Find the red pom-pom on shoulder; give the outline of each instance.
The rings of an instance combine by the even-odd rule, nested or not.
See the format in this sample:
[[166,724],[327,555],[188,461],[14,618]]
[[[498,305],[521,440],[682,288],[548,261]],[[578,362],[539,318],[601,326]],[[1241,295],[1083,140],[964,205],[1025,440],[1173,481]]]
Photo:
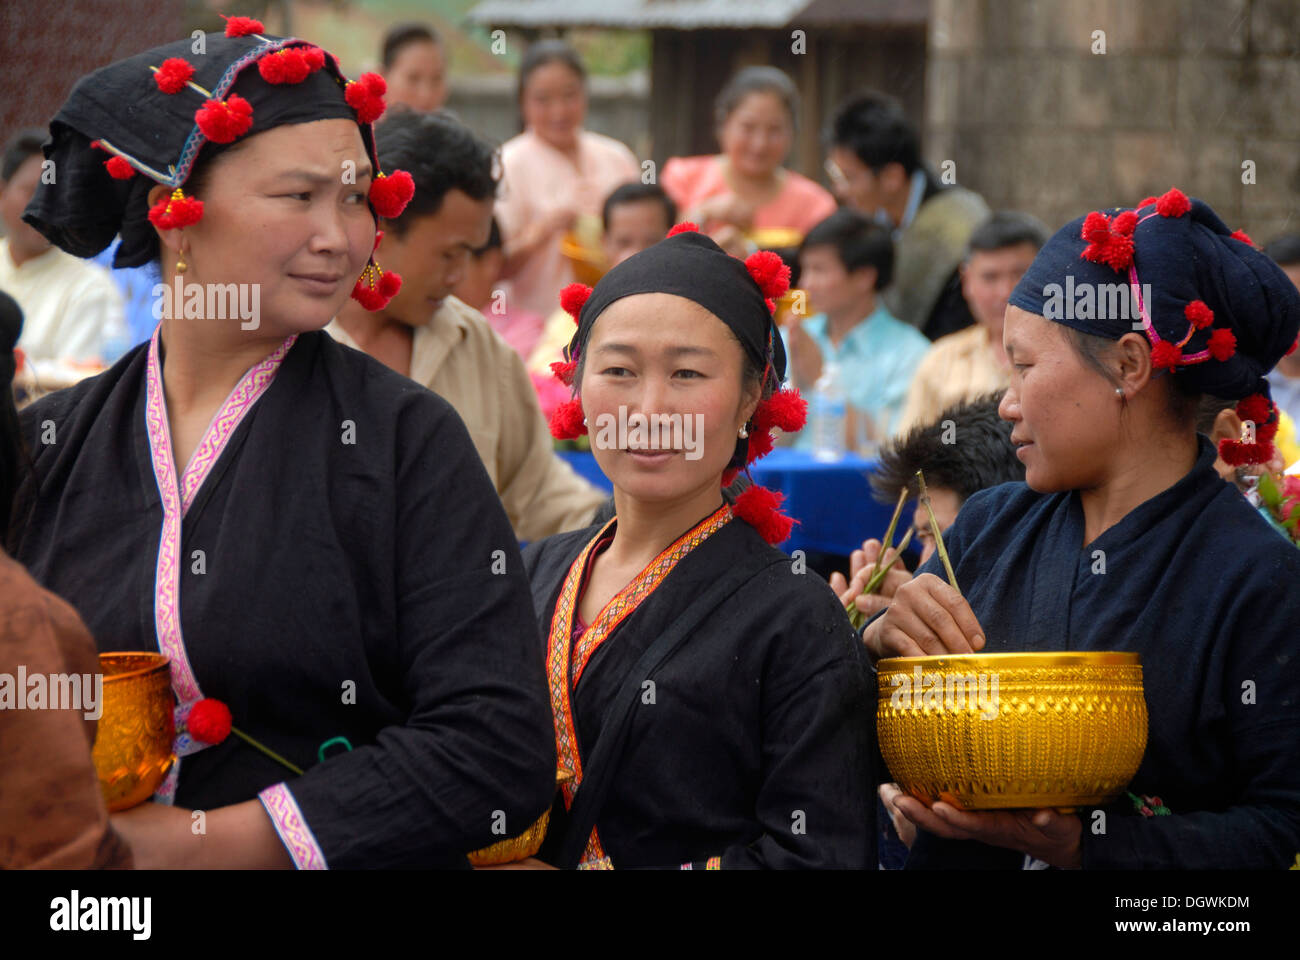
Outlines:
[[195,69],[191,64],[182,58],[172,57],[164,60],[154,74],[155,83],[162,92],[169,95],[177,93],[184,88],[194,75]]
[[414,195],[415,187],[412,176],[407,171],[395,170],[388,174],[379,173],[372,182],[369,192],[369,199],[379,216],[388,219],[399,217]]
[[734,515],[754,527],[767,543],[774,545],[788,539],[793,525],[793,520],[779,511],[783,499],[783,495],[756,484],[743,491],[737,498],[732,507]]
[[236,94],[232,94],[226,101],[210,99],[196,112],[195,119],[201,131],[210,141],[223,144],[232,142],[248,131],[253,121],[253,110],[248,101]]
[[226,704],[214,698],[205,698],[197,702],[191,707],[185,722],[186,729],[193,740],[203,743],[216,745],[224,741],[230,734],[232,727],[232,715]]
[[385,109],[384,95],[386,91],[386,83],[381,75],[371,72],[363,73],[356,81],[348,82],[345,87],[345,101],[356,111],[358,122],[364,124],[373,123],[382,115]]
[[787,292],[791,273],[790,269],[775,252],[764,250],[760,250],[747,257],[743,263],[765,298],[778,299]]
[[1214,312],[1202,300],[1195,300],[1188,303],[1184,309],[1184,315],[1191,323],[1195,329],[1203,329],[1209,327],[1214,321]]
[[136,172],[129,162],[120,156],[114,156],[105,161],[104,165],[111,177],[120,180],[124,180],[132,178]]
[[685,221],[671,227],[667,233],[665,238],[670,238],[681,233],[692,232],[699,232],[699,227],[695,222]]
[[227,22],[225,36],[232,38],[263,33],[265,28],[262,22],[256,19],[242,16],[226,17],[222,15]]
[[1253,247],[1254,243],[1250,236],[1243,230],[1238,229],[1231,234],[1231,238],[1241,241]]
[[788,434],[801,430],[806,424],[808,408],[807,402],[795,388],[778,390],[758,405],[753,416],[752,421],[756,430],[765,431],[775,427]]
[[1162,195],[1156,202],[1157,213],[1164,217],[1179,217],[1190,211],[1190,202],[1184,193],[1172,186],[1169,191]]
[[592,288],[584,284],[574,282],[567,285],[562,289],[559,299],[561,308],[566,312],[577,322],[582,309],[592,293]]
[[1221,362],[1226,361],[1234,355],[1236,350],[1236,336],[1228,329],[1216,329],[1211,335],[1208,342],[1208,349],[1212,357]]
[[549,420],[549,424],[552,436],[558,439],[574,439],[587,433],[581,401],[577,398],[573,398],[556,406]]

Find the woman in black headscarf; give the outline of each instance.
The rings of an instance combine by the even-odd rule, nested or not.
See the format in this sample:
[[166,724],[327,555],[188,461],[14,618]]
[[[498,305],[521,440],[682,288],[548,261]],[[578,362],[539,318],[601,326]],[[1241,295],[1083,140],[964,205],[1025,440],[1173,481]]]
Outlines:
[[1101,819],[1089,812],[967,812],[886,791],[898,809],[921,828],[908,867],[1021,866],[1026,856],[1063,868],[1282,868],[1292,863],[1300,846],[1300,665],[1293,651],[1300,628],[1300,556],[1214,468],[1216,450],[1194,427],[1201,393],[1234,399],[1247,434],[1221,444],[1223,458],[1234,465],[1268,462],[1279,418],[1264,376],[1295,343],[1300,326],[1300,296],[1285,274],[1240,232],[1231,233],[1209,207],[1173,189],[1134,208],[1092,213],[1063,227],[1043,249],[1010,298],[1003,338],[1014,374],[1001,406],[1027,477],[971,496],[945,538],[961,594],[940,578],[933,558],[864,632],[875,656],[1046,650],[1121,650],[1141,652],[1150,723],[1145,757],[1125,797]]
[[[83,77],[53,122],[46,152],[58,175],[38,191],[24,218],[58,245],[80,257],[97,253],[120,231],[119,267],[160,259],[156,334],[103,374],[27,408],[22,417],[37,476],[22,490],[9,542],[39,582],[75,603],[103,650],[159,649],[171,658],[180,761],[155,800],[114,818],[142,865],[361,867],[467,865],[465,853],[500,839],[501,819],[521,831],[546,808],[555,773],[535,631],[519,627],[528,596],[514,536],[463,425],[446,402],[320,332],[349,294],[377,309],[401,282],[372,261],[378,216],[397,216],[411,192],[408,175],[378,170],[370,124],[383,111],[383,80],[372,74],[346,83],[333,57],[304,41],[263,36],[257,22],[233,17],[224,36],[168,44]],[[284,758],[284,764],[223,733],[220,709],[193,710],[203,700],[222,701],[239,729]],[[206,811],[207,841],[195,836],[187,807]]]
[[574,284],[561,299],[579,325],[556,374],[576,392],[552,417],[553,432],[565,438],[588,433],[598,465],[613,482],[616,517],[607,523],[534,543],[524,553],[545,645],[561,772],[571,775],[555,805],[541,860],[563,868],[874,867],[871,716],[859,643],[830,587],[773,545],[787,538],[791,521],[776,512],[780,497],[754,484],[732,499],[721,488],[772,447],[771,427],[794,430],[803,425],[803,402],[792,392],[779,391],[786,360],[772,322],[772,301],[788,285],[788,270],[773,253],[757,253],[743,264],[687,225],[611,270],[592,291]]

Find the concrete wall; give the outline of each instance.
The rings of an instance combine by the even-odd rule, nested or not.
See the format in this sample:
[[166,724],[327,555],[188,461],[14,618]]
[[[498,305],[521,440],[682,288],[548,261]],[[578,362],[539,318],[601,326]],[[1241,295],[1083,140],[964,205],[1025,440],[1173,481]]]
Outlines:
[[[1300,0],[932,0],[926,86],[925,153],[932,165],[955,160],[957,180],[982,192],[993,206],[1025,209],[1054,227],[1099,206],[1131,204],[1174,185],[1212,204],[1231,228],[1244,227],[1258,243],[1284,231],[1300,230],[1300,47]],[[1095,30],[1105,31],[1105,54],[1092,52]],[[1243,183],[1243,161],[1254,161],[1255,184]]]

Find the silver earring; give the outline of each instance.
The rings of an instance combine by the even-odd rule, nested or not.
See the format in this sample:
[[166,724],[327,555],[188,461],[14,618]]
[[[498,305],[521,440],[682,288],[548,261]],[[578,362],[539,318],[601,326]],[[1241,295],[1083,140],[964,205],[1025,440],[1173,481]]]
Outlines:
[[742,425],[738,432],[738,436],[743,439],[748,437],[748,431],[746,427]]
[[1124,392],[1122,388],[1119,387],[1115,388],[1115,395],[1122,397],[1124,396]]
[[584,427],[587,426],[587,419],[588,418],[584,417],[583,422]]

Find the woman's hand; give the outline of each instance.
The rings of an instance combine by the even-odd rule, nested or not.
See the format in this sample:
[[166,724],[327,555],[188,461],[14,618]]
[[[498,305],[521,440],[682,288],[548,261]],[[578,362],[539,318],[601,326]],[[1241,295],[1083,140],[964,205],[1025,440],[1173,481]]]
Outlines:
[[915,841],[917,828],[915,824],[905,816],[895,803],[896,799],[905,795],[895,783],[886,783],[880,785],[878,792],[880,798],[886,810],[889,814],[896,834],[909,850]]
[[187,869],[197,867],[198,847],[191,832],[191,810],[154,802],[145,802],[125,811],[110,814],[111,825],[132,849],[135,869]]
[[893,798],[893,805],[918,827],[936,835],[950,839],[973,840],[1018,851],[1057,867],[1077,869],[1082,867],[1081,847],[1082,821],[1077,814],[1062,814],[1050,808],[1019,811],[963,811],[941,800],[928,809],[920,800],[900,792]]
[[706,199],[695,206],[687,219],[692,219],[702,227],[706,224],[714,222],[733,226],[743,232],[750,228],[755,211],[754,205],[742,200],[733,193],[728,192]]
[[[873,572],[877,558],[880,553],[881,541],[870,539],[863,543],[862,549],[853,551],[850,557],[850,569],[848,581],[842,573],[834,572],[830,578],[830,585],[846,608],[852,603],[864,616],[869,618],[889,606],[898,589],[912,580],[912,576],[900,560],[889,570],[882,582],[879,593],[863,596],[862,591]],[[882,567],[896,555],[896,549],[890,548],[879,561]]]
[[927,572],[898,587],[885,614],[870,624],[864,634],[864,640],[873,658],[973,653],[981,650],[985,644],[982,628],[965,598],[947,582]]
[[110,815],[112,826],[133,850],[135,869],[286,869],[295,866],[260,800],[255,799],[206,811],[196,811],[154,802],[146,802],[128,810]]

